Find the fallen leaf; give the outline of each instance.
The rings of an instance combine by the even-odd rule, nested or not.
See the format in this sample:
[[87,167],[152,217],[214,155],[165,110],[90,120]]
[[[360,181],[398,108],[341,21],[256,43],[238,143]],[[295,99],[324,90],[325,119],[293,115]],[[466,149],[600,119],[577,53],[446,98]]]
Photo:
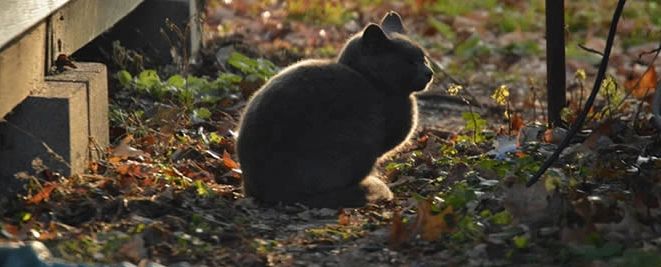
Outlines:
[[351,215],[343,209],[340,209],[338,219],[338,224],[341,225],[349,225],[351,221]]
[[46,183],[43,189],[39,192],[27,200],[27,203],[32,204],[37,204],[49,198],[51,193],[58,185],[57,183],[47,182],[49,183]]
[[130,134],[128,136],[121,140],[119,145],[111,149],[111,156],[114,157],[128,158],[129,157],[137,157],[145,155],[145,153],[141,150],[132,147],[128,144],[133,140],[133,138]]
[[41,241],[53,240],[54,239],[58,237],[58,231],[55,223],[53,222],[52,221],[49,225],[48,229],[46,229],[40,232],[39,235],[38,239]]
[[[420,235],[423,240],[430,241],[435,241],[444,233],[452,231],[452,227],[448,224],[448,220],[452,221],[453,209],[451,205],[448,205],[440,214],[433,214],[432,209],[432,198],[417,202],[417,215],[414,226],[415,229],[419,230]],[[419,231],[414,230],[415,232]]]
[[223,162],[224,166],[230,169],[239,169],[239,164],[235,162],[227,151],[224,151],[223,154]]
[[636,98],[640,100],[644,99],[653,94],[657,85],[657,74],[655,68],[652,63],[643,74],[639,78],[635,78],[625,82],[625,89],[629,92]]
[[511,127],[512,131],[517,132],[524,126],[524,123],[522,115],[519,113],[515,113],[511,120]]
[[90,161],[88,164],[88,170],[89,170],[91,174],[97,174],[98,172],[99,165],[97,161]]
[[12,239],[18,239],[18,238],[20,234],[19,228],[18,226],[6,223],[5,222],[2,226],[2,234],[6,237]]
[[392,221],[390,229],[389,242],[389,246],[392,248],[396,248],[398,247],[408,240],[410,236],[405,224],[403,223],[401,213],[399,210],[395,210],[393,214]]

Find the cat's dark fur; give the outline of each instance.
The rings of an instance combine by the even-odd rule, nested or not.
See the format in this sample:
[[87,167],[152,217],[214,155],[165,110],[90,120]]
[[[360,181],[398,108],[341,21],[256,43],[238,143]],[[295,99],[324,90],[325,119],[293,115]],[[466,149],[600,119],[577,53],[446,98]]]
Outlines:
[[392,193],[384,182],[370,174],[377,159],[404,142],[414,127],[417,113],[412,93],[425,89],[432,77],[432,72],[427,64],[423,50],[405,37],[401,19],[396,12],[388,12],[380,25],[370,24],[363,31],[349,40],[336,60],[305,60],[288,67],[272,78],[252,97],[246,108],[240,123],[237,150],[242,170],[246,195],[263,202],[301,203],[314,207],[352,207],[361,206],[369,202],[392,199]]

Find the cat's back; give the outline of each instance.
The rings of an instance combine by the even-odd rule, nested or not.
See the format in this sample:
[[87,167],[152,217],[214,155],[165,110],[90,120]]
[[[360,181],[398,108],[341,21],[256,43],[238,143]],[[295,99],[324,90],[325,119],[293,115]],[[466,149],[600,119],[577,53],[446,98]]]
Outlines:
[[245,115],[247,120],[254,116],[258,116],[268,120],[275,119],[283,120],[291,116],[299,120],[305,120],[307,116],[312,120],[327,119],[322,115],[338,117],[347,111],[359,109],[379,98],[377,89],[363,76],[345,65],[329,60],[304,60],[288,67],[272,78],[259,90],[254,95],[248,105]]
[[347,94],[351,92],[358,93],[354,88],[359,86],[365,88],[363,91],[371,91],[372,87],[366,79],[362,75],[345,65],[329,60],[312,59],[298,62],[286,68],[267,82],[259,91],[255,97],[259,97],[262,94],[282,94],[290,97],[311,94]]

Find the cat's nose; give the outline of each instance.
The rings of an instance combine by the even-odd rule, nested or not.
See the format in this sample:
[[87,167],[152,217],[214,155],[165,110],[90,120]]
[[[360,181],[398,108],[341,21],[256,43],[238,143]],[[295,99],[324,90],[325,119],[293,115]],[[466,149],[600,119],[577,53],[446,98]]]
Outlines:
[[433,74],[432,70],[428,68],[425,68],[424,74],[426,79],[428,80],[432,78]]

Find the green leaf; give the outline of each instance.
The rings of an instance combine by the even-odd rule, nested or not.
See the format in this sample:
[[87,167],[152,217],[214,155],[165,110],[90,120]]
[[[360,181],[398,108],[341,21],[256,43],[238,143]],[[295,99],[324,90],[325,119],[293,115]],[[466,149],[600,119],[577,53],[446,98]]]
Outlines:
[[494,214],[491,218],[492,222],[499,225],[509,225],[512,221],[512,217],[510,213],[506,210]]
[[194,112],[194,116],[195,116],[200,119],[205,120],[210,118],[212,114],[211,113],[207,108],[201,107],[202,108],[195,109]]
[[155,70],[144,70],[138,75],[136,83],[136,87],[141,90],[145,91],[149,91],[161,83],[160,78]]
[[529,241],[528,237],[521,235],[519,236],[514,236],[513,238],[513,242],[516,248],[521,249],[527,248]]
[[210,195],[210,193],[206,185],[200,180],[196,180],[194,184],[196,189],[197,195],[201,197],[206,197]]
[[32,218],[32,214],[28,212],[24,212],[21,217],[21,221],[23,222],[27,222],[28,221]]
[[394,171],[396,170],[401,172],[405,172],[411,169],[412,168],[412,164],[408,163],[403,163],[391,162],[387,164],[385,168],[387,173],[388,172]]
[[209,135],[209,141],[212,143],[220,144],[222,142],[223,138],[224,137],[220,135],[216,132],[211,132]]
[[121,86],[125,88],[130,88],[133,78],[131,74],[127,71],[125,70],[121,70],[116,73],[116,77],[118,80]]
[[253,72],[256,68],[256,61],[238,52],[234,52],[230,54],[230,55],[227,62],[228,64],[246,74],[249,74]]
[[180,75],[179,74],[175,74],[177,75],[174,75],[169,78],[168,79],[166,83],[169,85],[180,89],[185,87],[186,85],[186,79]]
[[484,129],[487,123],[486,120],[482,119],[481,117],[478,113],[472,112],[462,112],[462,118],[463,118],[465,122],[465,126],[466,130],[476,130],[480,132]]
[[267,60],[261,59],[252,59],[238,52],[233,52],[228,59],[227,63],[238,70],[247,75],[256,75],[260,78],[265,81],[276,73],[278,69],[273,63]]
[[194,92],[198,92],[202,91],[208,86],[209,82],[207,79],[201,77],[189,76],[186,79],[186,83],[187,87],[186,88]]
[[463,112],[462,117],[465,122],[465,130],[472,132],[472,138],[474,143],[479,143],[485,141],[485,137],[483,133],[482,133],[486,127],[487,123],[485,119],[482,119],[478,113],[472,112]]
[[473,189],[468,187],[466,181],[462,181],[453,185],[451,191],[447,193],[444,197],[446,203],[452,206],[456,210],[460,209],[466,206],[467,203],[475,199],[476,195]]
[[184,107],[191,108],[195,102],[195,93],[193,89],[189,87],[188,88],[184,88],[179,91],[177,95],[177,98],[180,104],[184,106]]
[[220,73],[217,79],[228,83],[237,84],[239,83],[244,79],[240,76],[235,74],[229,73]]

